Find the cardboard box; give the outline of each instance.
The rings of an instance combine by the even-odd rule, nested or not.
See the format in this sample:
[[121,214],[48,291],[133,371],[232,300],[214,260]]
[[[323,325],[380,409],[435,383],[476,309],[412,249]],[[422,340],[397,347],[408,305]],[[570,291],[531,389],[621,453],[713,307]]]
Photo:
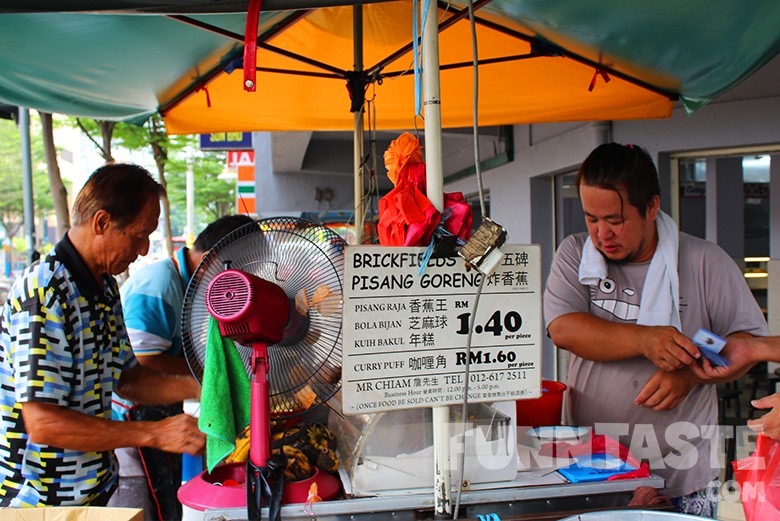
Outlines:
[[44,507],[42,508],[0,508],[0,521],[144,521],[143,509],[102,507]]

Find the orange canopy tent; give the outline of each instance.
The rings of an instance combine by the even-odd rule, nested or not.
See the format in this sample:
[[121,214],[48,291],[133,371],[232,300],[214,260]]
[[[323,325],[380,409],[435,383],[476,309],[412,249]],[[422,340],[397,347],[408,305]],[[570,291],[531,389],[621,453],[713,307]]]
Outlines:
[[[261,28],[257,56],[257,92],[244,91],[242,71],[221,72],[199,84],[192,84],[183,94],[160,107],[170,133],[190,133],[210,131],[293,130],[344,130],[353,128],[347,79],[356,81],[355,96],[360,96],[365,85],[367,98],[374,99],[377,129],[412,128],[415,114],[412,41],[413,13],[411,2],[387,2],[363,6],[363,73],[355,73],[353,7],[321,8],[298,14],[294,23]],[[621,69],[630,73],[619,73],[614,60],[591,60],[586,51],[569,42],[571,51],[546,43],[537,33],[506,17],[489,11],[488,6],[478,11],[477,31],[480,65],[479,121],[482,126],[567,120],[656,118],[669,116],[676,93],[674,80],[621,64]],[[442,126],[447,127],[470,127],[472,120],[472,62],[471,29],[464,9],[439,9],[440,28],[439,45],[441,72]],[[652,77],[659,87],[639,79],[641,74]]]

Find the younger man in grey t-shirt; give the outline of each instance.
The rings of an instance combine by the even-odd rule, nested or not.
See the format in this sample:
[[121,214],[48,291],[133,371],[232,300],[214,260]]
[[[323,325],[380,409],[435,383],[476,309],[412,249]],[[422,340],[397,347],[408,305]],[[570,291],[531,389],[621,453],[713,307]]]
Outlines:
[[[575,425],[592,426],[629,447],[636,456],[649,461],[651,470],[666,479],[664,493],[675,499],[680,511],[700,515],[715,515],[717,501],[708,485],[719,475],[719,462],[709,441],[717,439],[717,412],[715,386],[702,384],[689,368],[700,355],[689,339],[701,326],[721,336],[740,334],[767,335],[765,320],[736,264],[719,246],[674,230],[663,242],[667,252],[671,241],[678,255],[671,255],[675,269],[667,269],[670,280],[655,278],[648,287],[646,277],[659,246],[658,221],[660,200],[657,173],[650,157],[640,147],[611,144],[596,148],[580,168],[577,183],[589,233],[567,237],[555,255],[544,297],[544,311],[548,332],[557,346],[569,351],[567,421]],[[668,282],[672,313],[667,324],[638,325],[643,292],[656,292]],[[592,285],[583,283],[583,251],[590,248],[605,269]]]

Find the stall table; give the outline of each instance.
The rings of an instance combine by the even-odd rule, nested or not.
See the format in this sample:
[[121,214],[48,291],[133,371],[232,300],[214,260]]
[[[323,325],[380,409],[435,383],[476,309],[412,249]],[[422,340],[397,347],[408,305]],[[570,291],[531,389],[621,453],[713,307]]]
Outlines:
[[[478,515],[495,513],[504,521],[514,518],[526,520],[537,519],[555,519],[555,512],[560,512],[560,517],[565,517],[573,513],[610,508],[625,508],[630,501],[636,488],[646,486],[658,489],[663,487],[664,479],[652,475],[648,478],[582,483],[566,483],[556,474],[528,478],[521,471],[516,482],[507,482],[480,489],[466,491],[462,493],[458,518],[476,519]],[[416,489],[403,494],[356,498],[315,503],[311,505],[295,504],[282,506],[281,517],[286,521],[388,521],[417,521],[433,518],[434,496],[431,490],[423,493]],[[204,512],[204,521],[227,521],[248,519],[246,508],[208,510]],[[267,509],[263,509],[263,519],[267,519]]]

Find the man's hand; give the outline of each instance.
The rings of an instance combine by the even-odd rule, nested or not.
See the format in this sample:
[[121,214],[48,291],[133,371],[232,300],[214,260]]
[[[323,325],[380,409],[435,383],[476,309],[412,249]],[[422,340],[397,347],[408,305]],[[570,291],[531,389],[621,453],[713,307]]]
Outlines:
[[754,364],[759,360],[754,359],[757,351],[751,344],[755,340],[750,340],[749,337],[729,337],[726,344],[723,348],[720,353],[728,362],[728,366],[715,366],[710,361],[703,357],[699,361],[699,363],[692,365],[691,369],[698,378],[709,383],[726,383],[737,379],[747,373]]
[[181,375],[161,373],[139,363],[130,369],[123,371],[120,377],[116,391],[120,396],[140,404],[162,404],[175,403],[192,398],[198,399],[200,395],[200,386],[192,375]]
[[149,428],[156,429],[155,447],[166,452],[183,453],[194,455],[201,455],[205,449],[205,445],[206,439],[204,434],[199,431],[196,418],[186,414],[181,414],[161,420]]
[[548,333],[557,347],[567,350],[584,359],[599,362],[607,362],[630,359],[644,356],[658,367],[671,372],[690,365],[702,355],[690,339],[671,326],[647,326],[632,324],[611,322],[588,313],[575,312],[558,317],[549,324]]
[[672,373],[661,370],[657,370],[648,380],[633,402],[639,406],[646,407],[656,411],[673,410],[686,397],[697,382],[694,374],[688,370],[678,371]]
[[701,355],[698,348],[693,344],[691,340],[672,326],[644,326],[638,329],[638,336],[636,340],[639,344],[640,349],[644,356],[660,369],[669,372],[673,372],[693,364]]
[[123,447],[134,447],[141,446],[157,448],[168,452],[187,453],[195,455],[202,453],[205,445],[205,436],[198,430],[196,418],[182,414],[159,421],[118,421],[108,420],[85,414],[58,405],[34,402],[24,402],[22,412],[26,429],[32,442],[41,445],[51,445],[78,451],[105,451]]
[[753,420],[748,420],[747,424],[750,429],[757,432],[762,432],[767,436],[777,441],[780,441],[780,393],[776,393],[757,400],[752,401],[751,405],[756,408],[761,409],[773,409],[761,417]]

